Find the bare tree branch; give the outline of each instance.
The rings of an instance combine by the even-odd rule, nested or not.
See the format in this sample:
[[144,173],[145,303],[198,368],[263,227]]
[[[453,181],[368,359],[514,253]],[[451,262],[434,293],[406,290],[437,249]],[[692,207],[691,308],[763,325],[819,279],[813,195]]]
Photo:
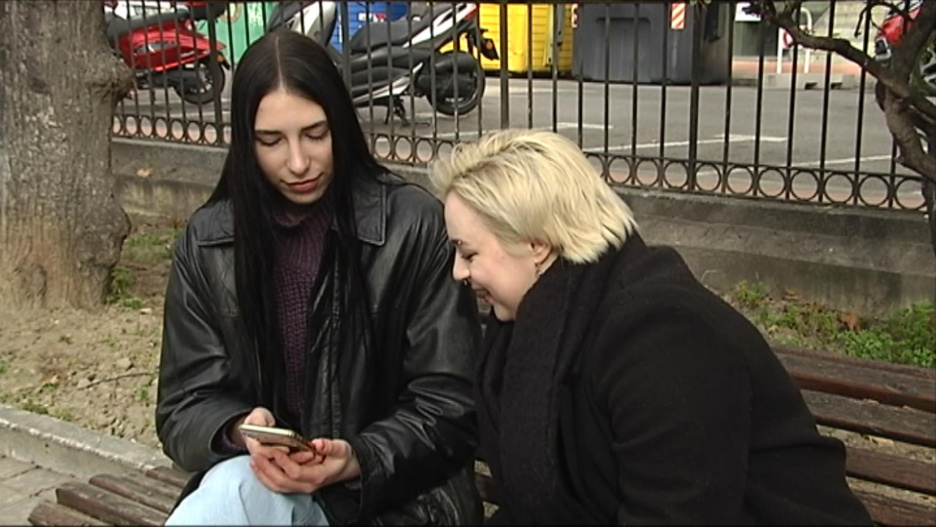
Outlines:
[[[788,32],[796,44],[814,49],[834,52],[853,62],[873,76],[899,97],[909,100],[930,121],[936,123],[936,106],[922,94],[912,88],[908,81],[897,76],[889,69],[844,39],[814,36],[802,29],[794,19],[794,15],[801,5],[803,0],[795,0],[785,3],[785,8],[781,11],[777,11],[774,0],[759,0],[757,11],[766,19],[778,25]],[[920,31],[920,25],[916,25],[905,34],[904,40],[899,47],[906,49],[914,49],[918,52],[922,44],[926,42],[926,31]],[[922,12],[917,18],[917,23],[924,22],[928,15],[932,19],[936,10],[936,2],[924,2]],[[914,42],[908,45],[909,40]]]
[[[787,31],[795,43],[809,48],[833,52],[856,64],[877,79],[876,94],[878,104],[885,113],[885,121],[900,150],[900,163],[936,183],[936,159],[926,151],[921,133],[927,137],[936,133],[936,105],[926,98],[925,94],[911,85],[911,79],[918,56],[936,29],[936,1],[924,2],[913,24],[906,24],[901,42],[893,47],[890,64],[886,65],[877,61],[845,39],[815,36],[802,29],[796,19],[797,10],[802,7],[802,0],[783,2],[783,10],[778,10],[776,0],[758,0],[755,8],[764,20],[772,22]],[[875,6],[893,6],[882,0],[870,0],[866,11]],[[909,13],[899,11],[909,18]]]
[[[866,16],[870,17],[872,9],[876,7],[885,7],[896,12],[902,16],[904,23],[908,23],[911,21],[910,12],[906,9],[897,5],[896,3],[885,0],[867,0],[867,5],[861,12],[854,33],[857,37],[860,33],[862,25]],[[905,5],[907,0],[899,0],[900,4]],[[878,26],[872,21],[871,23],[877,28]]]
[[878,96],[878,101],[883,110],[888,128],[897,144],[901,154],[900,163],[936,183],[936,158],[925,150],[919,133],[914,125],[913,113],[906,103],[885,90],[878,90],[884,92]]
[[898,76],[910,74],[913,70],[916,60],[924,45],[928,42],[936,28],[936,2],[924,2],[916,19],[912,24],[905,24],[906,30],[900,43],[895,46],[892,51],[893,56],[892,60],[894,69]]

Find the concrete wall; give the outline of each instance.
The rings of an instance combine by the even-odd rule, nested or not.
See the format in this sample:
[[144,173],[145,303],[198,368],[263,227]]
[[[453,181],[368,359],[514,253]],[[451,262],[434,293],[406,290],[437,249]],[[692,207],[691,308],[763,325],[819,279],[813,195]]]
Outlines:
[[[764,282],[776,296],[788,289],[809,300],[865,314],[881,313],[926,300],[932,301],[936,290],[933,249],[928,244],[928,229],[920,213],[840,208],[733,198],[712,197],[624,188],[620,192],[634,210],[642,235],[649,243],[676,246],[700,280],[716,291],[723,291],[743,280]],[[129,212],[185,218],[207,199],[216,181],[226,153],[220,149],[155,142],[114,139],[111,164],[119,176],[117,194]],[[427,185],[425,170],[402,166],[392,168],[418,184]]]

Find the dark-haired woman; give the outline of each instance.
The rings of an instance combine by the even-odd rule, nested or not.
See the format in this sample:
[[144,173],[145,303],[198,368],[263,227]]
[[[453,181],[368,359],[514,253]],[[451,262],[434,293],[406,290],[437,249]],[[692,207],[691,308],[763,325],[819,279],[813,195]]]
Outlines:
[[[454,252],[447,241],[440,203],[425,191],[389,175],[371,156],[344,83],[323,47],[296,33],[274,32],[254,43],[245,53],[233,79],[231,144],[218,186],[206,204],[194,214],[176,246],[167,293],[156,422],[164,450],[182,468],[197,472],[167,524],[478,523],[481,507],[472,483],[470,465],[477,442],[471,378],[480,333],[475,302],[469,291],[447,278]],[[240,423],[284,427],[312,439],[313,451],[289,453],[241,436]]]

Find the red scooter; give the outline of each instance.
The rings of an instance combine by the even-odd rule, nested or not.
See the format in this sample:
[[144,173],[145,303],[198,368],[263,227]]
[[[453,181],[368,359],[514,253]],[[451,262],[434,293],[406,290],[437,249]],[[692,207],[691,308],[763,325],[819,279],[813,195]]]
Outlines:
[[[909,2],[907,11],[909,20],[905,20],[903,16],[895,9],[890,9],[886,17],[880,26],[875,39],[875,60],[885,63],[891,59],[892,47],[900,43],[907,28],[912,26],[922,7],[924,0],[913,0]],[[915,82],[919,82],[929,95],[936,95],[936,37],[931,36],[917,60],[916,68],[912,74]],[[903,1],[898,4],[904,6]]]
[[[169,4],[165,7],[154,9],[159,3],[151,0],[142,4],[142,10],[135,11],[130,2],[105,0],[105,15],[108,40],[134,73],[137,90],[153,87],[171,87],[183,100],[199,105],[206,104],[220,97],[225,81],[225,69],[230,70],[230,65],[221,51],[226,47],[218,41],[212,48],[209,38],[195,31],[195,21],[201,19],[211,21],[226,9],[226,2],[189,1]],[[218,63],[212,68],[211,61]]]

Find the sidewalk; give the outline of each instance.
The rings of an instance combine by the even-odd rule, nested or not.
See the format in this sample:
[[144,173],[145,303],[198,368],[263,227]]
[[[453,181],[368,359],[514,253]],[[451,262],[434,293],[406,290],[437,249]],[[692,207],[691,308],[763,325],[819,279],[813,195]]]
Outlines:
[[77,481],[77,478],[70,476],[29,463],[4,456],[0,456],[0,525],[28,525],[27,517],[39,502],[47,500],[55,502],[55,488],[61,484],[70,481]]
[[[807,73],[805,56],[802,52],[796,68],[796,89],[823,89],[826,81],[826,63],[825,54],[813,54]],[[830,65],[829,80],[832,89],[854,89],[859,87],[862,70],[857,64],[834,55]],[[777,61],[775,56],[764,57],[762,86],[766,89],[789,89],[793,82],[793,74],[792,61],[786,58],[780,63],[780,73],[777,72]],[[732,62],[732,70],[733,84],[740,86],[757,86],[760,68],[760,61],[758,57],[735,57]],[[871,89],[876,81],[873,76],[867,75],[865,89]]]

